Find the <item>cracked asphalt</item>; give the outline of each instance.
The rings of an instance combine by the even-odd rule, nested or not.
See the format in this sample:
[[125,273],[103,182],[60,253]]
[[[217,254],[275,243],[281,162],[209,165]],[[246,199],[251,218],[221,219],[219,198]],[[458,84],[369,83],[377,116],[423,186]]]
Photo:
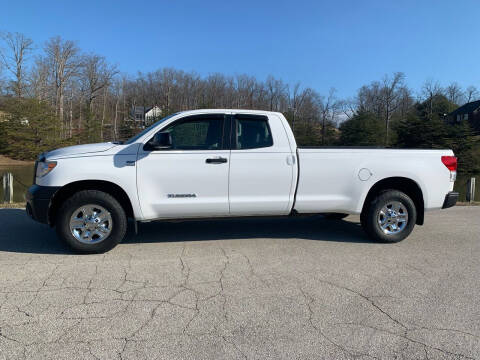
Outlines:
[[456,207],[427,214],[425,226],[416,228],[411,236],[399,244],[379,244],[370,242],[361,229],[358,217],[352,216],[343,221],[326,220],[320,216],[288,218],[174,222],[140,224],[138,237],[130,232],[127,240],[108,253],[100,255],[74,255],[58,241],[52,229],[32,221],[20,209],[0,209],[0,359],[348,359],[480,359],[480,207]]

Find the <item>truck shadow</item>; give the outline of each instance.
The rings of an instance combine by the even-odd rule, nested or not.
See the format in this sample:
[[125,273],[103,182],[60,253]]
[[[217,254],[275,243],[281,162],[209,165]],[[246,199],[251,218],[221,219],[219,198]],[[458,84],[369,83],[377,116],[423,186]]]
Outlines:
[[328,220],[319,215],[314,216],[280,217],[221,219],[152,222],[139,224],[139,235],[130,234],[123,243],[154,242],[205,241],[212,240],[259,239],[298,239],[340,242],[366,243],[371,241],[364,233],[359,223],[340,220]]
[[[357,222],[347,221],[328,220],[320,216],[305,216],[307,217],[249,218],[153,222],[139,224],[139,234],[135,236],[131,222],[127,236],[123,243],[140,243],[225,240],[265,238],[282,240],[294,238],[308,240],[336,242],[365,243],[371,242]],[[2,228],[0,235],[0,251],[22,253],[61,254],[72,254],[71,250],[57,239],[54,229],[34,221],[28,217],[23,209],[0,209],[0,221]]]

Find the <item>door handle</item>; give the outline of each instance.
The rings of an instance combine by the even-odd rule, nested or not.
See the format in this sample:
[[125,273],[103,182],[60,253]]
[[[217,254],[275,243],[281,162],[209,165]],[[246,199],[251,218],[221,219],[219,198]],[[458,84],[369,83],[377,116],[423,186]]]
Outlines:
[[220,157],[217,157],[213,158],[208,158],[206,159],[206,163],[211,164],[216,164],[225,163],[227,162],[227,158]]
[[295,156],[293,155],[288,155],[286,159],[287,165],[291,165],[289,166],[295,165]]

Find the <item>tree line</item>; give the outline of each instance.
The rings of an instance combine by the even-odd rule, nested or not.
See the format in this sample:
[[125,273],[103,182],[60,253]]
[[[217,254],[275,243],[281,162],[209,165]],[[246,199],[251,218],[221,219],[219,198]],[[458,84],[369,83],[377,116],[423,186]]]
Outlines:
[[478,131],[466,121],[450,124],[446,115],[462,104],[480,98],[479,91],[473,86],[464,89],[455,82],[443,88],[436,81],[428,80],[417,93],[408,87],[403,73],[395,73],[361,87],[353,99],[340,99],[333,87],[327,94],[321,94],[314,89],[297,84],[288,84],[270,75],[263,81],[244,74],[232,76],[216,73],[205,76],[172,68],[162,68],[156,71],[131,75],[123,74],[103,56],[82,51],[74,41],[55,37],[37,45],[23,33],[1,33],[0,63],[0,152],[15,158],[33,159],[39,152],[60,146],[100,141],[114,141],[126,139],[141,130],[143,124],[132,120],[131,108],[135,106],[149,107],[158,106],[162,111],[162,117],[178,111],[203,108],[224,108],[257,109],[282,112],[291,124],[300,145],[354,145],[432,148],[451,147],[459,154],[463,171],[480,171],[480,152],[478,148]]

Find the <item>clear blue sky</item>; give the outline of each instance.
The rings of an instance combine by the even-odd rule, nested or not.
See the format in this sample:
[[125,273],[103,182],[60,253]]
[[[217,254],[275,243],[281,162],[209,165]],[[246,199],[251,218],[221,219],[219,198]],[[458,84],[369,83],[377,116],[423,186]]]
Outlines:
[[202,1],[118,0],[114,1],[88,0],[0,0],[0,31],[22,32],[33,39],[38,47],[50,37],[57,35],[76,41],[83,50],[104,55],[122,71],[132,74],[154,70],[161,67],[172,67],[205,75],[216,72],[228,74],[246,73],[264,79],[269,73],[290,83],[298,81],[325,94],[332,85],[342,97],[353,96],[360,86],[394,71],[404,71],[409,87],[419,89],[426,78],[438,79],[443,86],[455,80],[463,86],[474,85],[480,88],[480,0],[390,0],[272,1],[228,0]]

